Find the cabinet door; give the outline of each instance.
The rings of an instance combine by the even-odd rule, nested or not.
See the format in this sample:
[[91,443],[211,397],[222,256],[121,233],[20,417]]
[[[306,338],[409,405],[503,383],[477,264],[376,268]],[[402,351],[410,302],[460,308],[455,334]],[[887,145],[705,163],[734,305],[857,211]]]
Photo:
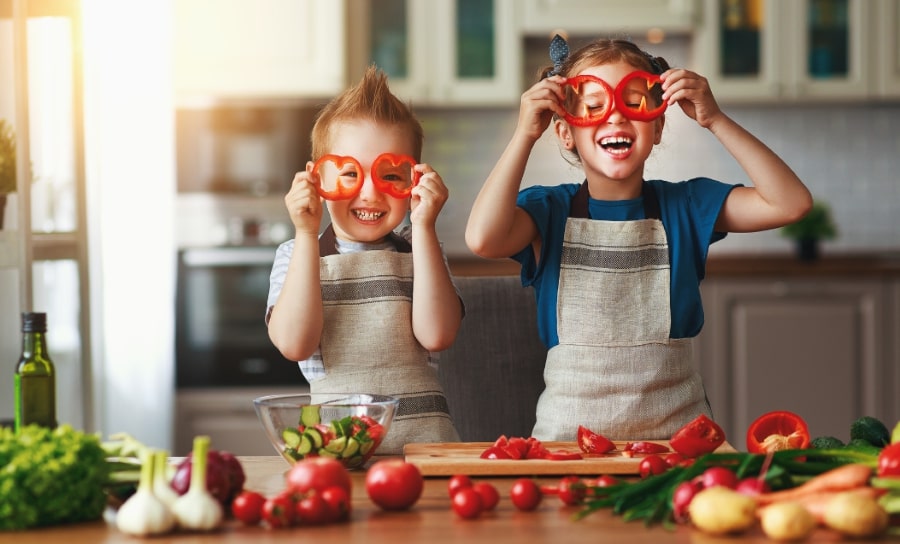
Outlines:
[[523,0],[523,31],[531,33],[545,33],[561,29],[571,34],[584,33],[595,35],[599,33],[633,31],[645,31],[650,28],[659,28],[670,31],[691,31],[696,23],[695,18],[697,11],[696,0],[632,0],[625,2],[618,0]]
[[875,62],[875,68],[873,76],[876,86],[877,96],[881,98],[900,98],[900,31],[900,0],[879,0],[877,9],[875,13],[877,32],[873,45]]
[[832,435],[847,441],[850,423],[862,414],[885,418],[887,369],[883,327],[884,323],[886,288],[879,282],[829,280],[753,281],[720,281],[711,281],[704,289],[707,312],[706,326],[699,339],[701,368],[716,419],[721,421],[732,444],[740,449],[745,446],[744,433],[753,419],[768,411],[782,409],[796,412],[806,418],[812,435]]
[[178,96],[267,97],[317,96],[330,95],[342,89],[345,81],[345,18],[343,0],[261,0],[251,3],[240,0],[179,0],[174,3],[174,80]]

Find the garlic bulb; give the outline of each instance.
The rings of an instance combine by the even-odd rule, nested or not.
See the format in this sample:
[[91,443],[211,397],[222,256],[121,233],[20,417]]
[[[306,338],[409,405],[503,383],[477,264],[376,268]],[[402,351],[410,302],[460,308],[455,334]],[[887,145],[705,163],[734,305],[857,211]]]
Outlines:
[[202,435],[194,438],[193,446],[191,482],[187,493],[177,498],[172,506],[172,510],[180,526],[188,530],[209,531],[214,530],[221,525],[224,515],[221,504],[208,492],[206,485],[207,464],[210,441],[210,437]]
[[175,519],[169,507],[153,494],[153,485],[155,466],[155,456],[153,452],[147,452],[142,461],[140,481],[137,491],[120,507],[116,515],[116,527],[124,533],[137,536],[146,536],[163,534],[172,530],[175,525]]
[[167,507],[171,507],[174,502],[179,496],[177,492],[171,487],[167,474],[168,462],[167,464],[168,454],[164,451],[160,450],[154,452],[155,466],[153,485],[153,492]]

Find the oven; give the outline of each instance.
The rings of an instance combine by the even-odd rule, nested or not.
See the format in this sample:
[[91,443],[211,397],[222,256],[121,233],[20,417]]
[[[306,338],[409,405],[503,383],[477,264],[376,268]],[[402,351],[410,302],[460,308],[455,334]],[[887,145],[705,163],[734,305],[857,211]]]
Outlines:
[[303,387],[308,385],[296,363],[283,358],[269,339],[264,321],[270,274],[275,252],[275,246],[223,246],[219,247],[185,248],[179,249],[176,303],[176,384],[179,389],[198,388],[266,386]]

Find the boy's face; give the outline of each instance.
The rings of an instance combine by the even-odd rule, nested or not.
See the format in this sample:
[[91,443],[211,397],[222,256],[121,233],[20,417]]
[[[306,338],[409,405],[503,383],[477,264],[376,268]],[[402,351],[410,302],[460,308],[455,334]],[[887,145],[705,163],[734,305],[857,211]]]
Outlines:
[[376,158],[383,153],[413,155],[412,136],[400,126],[377,123],[367,120],[337,122],[331,129],[331,147],[328,152],[335,155],[353,157],[361,164],[365,178],[359,194],[349,200],[327,201],[327,205],[336,236],[345,241],[370,243],[381,241],[403,221],[409,208],[409,198],[399,199],[380,192],[372,182],[370,169]]

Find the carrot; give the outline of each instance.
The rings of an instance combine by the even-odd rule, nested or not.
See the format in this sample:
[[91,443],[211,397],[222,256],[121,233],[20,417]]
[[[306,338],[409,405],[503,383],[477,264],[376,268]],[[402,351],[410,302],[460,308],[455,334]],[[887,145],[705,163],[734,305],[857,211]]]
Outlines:
[[787,500],[797,500],[803,497],[834,491],[844,491],[867,486],[868,481],[872,473],[872,468],[867,465],[856,463],[840,466],[816,476],[797,487],[783,490],[760,494],[755,497],[760,505],[764,505]]

